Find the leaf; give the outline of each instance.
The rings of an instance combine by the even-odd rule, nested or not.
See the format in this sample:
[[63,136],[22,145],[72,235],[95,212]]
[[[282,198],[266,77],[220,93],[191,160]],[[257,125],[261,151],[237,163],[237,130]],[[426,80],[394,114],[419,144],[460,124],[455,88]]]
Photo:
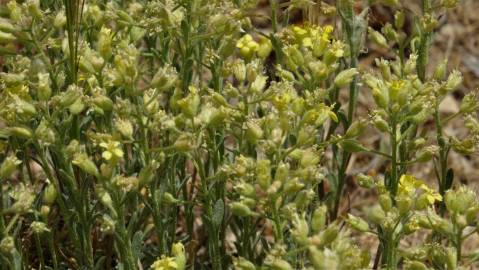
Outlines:
[[144,235],[142,231],[137,231],[134,235],[132,241],[132,243],[133,255],[135,259],[136,260],[142,257],[142,253],[143,239]]
[[213,223],[216,227],[220,226],[223,220],[225,210],[224,203],[222,199],[218,199],[215,204],[214,206],[213,213],[212,221]]

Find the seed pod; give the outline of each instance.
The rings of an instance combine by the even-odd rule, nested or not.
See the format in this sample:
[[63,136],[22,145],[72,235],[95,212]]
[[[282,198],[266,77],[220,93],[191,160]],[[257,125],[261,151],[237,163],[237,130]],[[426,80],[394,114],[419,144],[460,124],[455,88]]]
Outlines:
[[325,226],[327,218],[327,206],[323,205],[316,208],[313,213],[311,224],[312,232],[317,233],[323,230]]
[[361,120],[357,120],[352,123],[346,132],[344,136],[346,138],[354,138],[360,136],[364,131],[367,125],[367,124],[366,120],[362,119]]
[[320,241],[320,243],[322,246],[326,246],[332,243],[337,237],[339,233],[339,229],[336,225],[332,225],[328,227],[323,231],[321,232],[319,237]]
[[289,195],[296,193],[301,190],[304,186],[304,184],[300,182],[298,178],[294,178],[289,180],[284,184],[284,188],[283,189],[286,194]]

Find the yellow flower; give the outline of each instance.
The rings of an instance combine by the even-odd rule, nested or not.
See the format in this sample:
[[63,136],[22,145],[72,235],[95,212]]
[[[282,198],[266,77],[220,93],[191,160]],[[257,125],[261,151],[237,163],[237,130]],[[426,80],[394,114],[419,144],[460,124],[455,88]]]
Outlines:
[[425,190],[425,197],[430,205],[434,204],[436,200],[437,201],[442,201],[442,196],[437,192],[424,185],[422,188]]
[[255,41],[254,41],[252,36],[248,34],[246,34],[237,41],[236,46],[240,51],[240,55],[245,58],[248,59],[252,57],[255,52],[259,50],[259,44]]
[[427,188],[423,181],[420,180],[411,175],[402,175],[399,182],[399,193],[402,194],[406,195],[410,195],[416,191],[416,189],[421,188]]
[[108,143],[104,142],[100,143],[99,145],[103,148],[105,148],[105,151],[103,151],[102,156],[105,160],[110,161],[114,161],[122,158],[124,154],[123,150],[118,146],[120,146],[120,142],[116,141],[109,141]]
[[151,266],[150,268],[153,270],[174,270],[178,269],[178,266],[173,257],[167,257],[163,255],[162,255],[160,259],[156,260]]

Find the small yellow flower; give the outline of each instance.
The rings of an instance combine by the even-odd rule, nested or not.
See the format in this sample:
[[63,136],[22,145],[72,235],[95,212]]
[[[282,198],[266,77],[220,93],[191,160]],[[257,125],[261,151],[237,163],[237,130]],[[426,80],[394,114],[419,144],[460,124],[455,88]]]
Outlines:
[[156,260],[151,266],[150,268],[153,270],[174,270],[178,269],[178,266],[173,257],[167,257],[163,255],[162,255],[160,259]]
[[120,142],[116,141],[109,141],[108,143],[104,142],[100,143],[100,147],[105,148],[105,151],[103,151],[102,156],[105,160],[110,161],[114,161],[122,158],[124,154],[124,153],[120,146]]
[[248,34],[246,34],[237,41],[236,46],[240,51],[240,55],[245,58],[248,59],[252,57],[255,52],[259,50],[259,44],[255,41],[254,40],[252,36]]

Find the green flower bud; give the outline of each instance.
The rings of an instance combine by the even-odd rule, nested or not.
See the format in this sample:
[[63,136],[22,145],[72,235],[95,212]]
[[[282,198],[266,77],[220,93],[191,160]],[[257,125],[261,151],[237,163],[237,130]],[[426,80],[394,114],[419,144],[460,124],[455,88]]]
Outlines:
[[270,165],[270,160],[258,160],[257,163],[256,171],[257,177],[257,182],[262,189],[265,190],[270,186],[271,180],[271,175],[270,170],[271,172]]
[[46,120],[42,120],[39,125],[35,131],[35,137],[43,144],[48,146],[49,145],[53,144],[56,140],[56,134],[54,130],[50,127]]
[[473,93],[467,93],[462,100],[460,107],[460,112],[465,113],[470,113],[474,112],[479,108],[479,104],[476,95]]
[[411,209],[413,201],[412,200],[409,196],[399,196],[397,197],[396,198],[396,206],[398,210],[400,215],[403,215],[409,212]]
[[171,88],[175,85],[178,80],[178,75],[175,69],[169,66],[165,66],[165,67],[160,68],[155,74],[152,80],[151,81],[151,86],[163,91],[167,90]]
[[450,73],[446,82],[445,89],[448,91],[446,92],[451,92],[453,91],[461,85],[463,80],[463,77],[460,71],[456,70],[454,70],[454,71]]
[[252,144],[256,144],[260,138],[261,139],[263,136],[263,131],[256,121],[248,121],[246,125],[246,131],[245,135],[247,140]]
[[59,11],[55,17],[53,24],[55,28],[59,29],[61,28],[66,24],[67,20],[66,15],[65,17],[65,13],[62,9],[61,11]]
[[328,212],[327,206],[323,205],[316,208],[313,213],[311,223],[311,228],[314,233],[317,233],[323,230],[325,226],[327,219],[327,210]]
[[446,256],[447,254],[446,261],[447,269],[450,270],[454,269],[458,269],[457,266],[458,262],[457,259],[457,252],[455,248],[453,247],[448,247],[446,251]]
[[372,119],[373,124],[379,131],[384,132],[389,132],[390,128],[388,123],[380,116],[379,115],[375,115]]
[[117,119],[115,122],[115,127],[118,132],[126,139],[133,139],[133,127],[132,123],[128,119],[122,118],[121,119]]
[[174,149],[179,152],[187,152],[191,150],[193,148],[191,135],[185,134],[181,134],[176,140],[173,145],[173,149]]
[[81,113],[85,108],[85,103],[84,103],[82,98],[79,98],[72,104],[68,107],[68,109],[72,115],[77,115]]
[[328,227],[320,233],[319,238],[321,246],[326,246],[332,243],[338,236],[339,232],[339,228],[335,225],[332,225]]
[[50,78],[48,73],[39,73],[38,76],[38,81],[37,96],[40,101],[47,101],[50,97],[52,93],[52,91],[50,85]]
[[0,251],[5,254],[10,255],[15,249],[15,243],[14,238],[10,236],[7,236],[3,238],[0,243]]
[[149,184],[154,178],[155,174],[154,172],[159,168],[159,162],[154,160],[155,161],[153,161],[141,169],[138,177],[139,179],[139,185],[142,186]]
[[446,74],[448,60],[446,59],[445,59],[438,64],[434,72],[433,78],[438,81],[439,81],[443,80]]
[[97,95],[99,96],[95,96],[92,100],[92,103],[96,106],[101,109],[102,115],[103,113],[104,112],[109,112],[113,110],[113,101],[109,98],[107,96],[101,95]]
[[7,44],[12,42],[16,40],[16,38],[13,34],[9,33],[6,33],[2,31],[0,31],[0,44]]
[[15,107],[17,114],[21,117],[26,118],[24,119],[29,119],[35,116],[36,116],[37,112],[34,105],[24,100],[17,97],[15,99]]
[[8,130],[11,135],[19,138],[26,139],[30,139],[33,135],[33,133],[29,128],[25,127],[10,127]]
[[467,224],[471,225],[475,223],[477,219],[477,216],[479,212],[479,206],[475,205],[477,206],[470,207],[470,208],[466,210],[465,217],[466,215]]
[[362,218],[356,217],[350,214],[348,214],[348,218],[346,221],[350,226],[357,230],[361,232],[365,232],[369,231],[369,224],[364,220]]
[[445,195],[445,202],[446,206],[449,211],[461,214],[465,213],[467,209],[473,206],[476,202],[476,195],[474,191],[469,188],[465,186],[461,186],[458,190],[448,190]]
[[378,205],[377,205],[370,208],[366,208],[365,211],[366,211],[367,219],[374,223],[374,224],[381,225],[386,218],[386,215],[382,208]]
[[102,216],[100,220],[100,231],[108,235],[112,235],[115,231],[115,229],[116,225],[114,220],[108,215],[107,216],[106,214]]
[[380,108],[384,109],[388,108],[389,102],[389,94],[386,88],[373,88],[372,90],[372,94],[374,99],[376,103]]
[[271,266],[271,270],[291,270],[295,269],[286,261],[281,259],[276,259],[272,262]]
[[37,234],[41,234],[45,232],[50,232],[50,230],[44,222],[35,221],[31,223],[30,227],[33,233]]
[[358,152],[367,152],[368,150],[368,149],[361,145],[357,140],[351,139],[344,139],[339,142],[339,146],[344,150],[351,153]]
[[27,9],[30,15],[35,18],[39,20],[42,16],[42,12],[40,8],[40,4],[39,0],[27,0],[26,5],[27,5]]
[[258,56],[263,59],[267,58],[270,54],[273,48],[272,45],[271,41],[269,38],[262,36],[260,36],[259,39],[259,45],[257,53]]
[[99,172],[97,167],[95,164],[86,154],[82,153],[77,153],[72,161],[72,163],[75,165],[85,172],[94,176],[98,176]]
[[111,29],[105,28],[107,27],[102,27],[100,30],[96,47],[97,50],[100,54],[105,60],[109,59],[112,54],[112,36]]
[[406,261],[405,265],[405,269],[410,270],[428,270],[428,267],[424,264],[418,261]]
[[394,29],[390,23],[386,23],[382,28],[381,30],[382,32],[385,36],[388,41],[398,42],[399,38],[398,34]]
[[373,188],[375,185],[375,181],[373,177],[368,175],[360,174],[356,176],[357,182],[360,187],[367,188]]
[[434,156],[438,154],[439,150],[439,147],[435,145],[431,145],[423,149],[417,153],[416,154],[416,161],[419,162],[427,162],[431,160]]
[[54,184],[50,183],[49,183],[45,189],[44,191],[43,198],[43,202],[48,205],[52,205],[55,201],[57,197],[58,193],[56,188]]
[[342,71],[337,75],[334,81],[334,85],[335,83],[336,87],[341,88],[346,86],[350,84],[356,75],[359,74],[359,73],[356,68],[351,68]]
[[262,92],[266,85],[267,79],[267,77],[266,76],[258,75],[260,76],[256,76],[255,80],[251,83],[250,90],[253,93],[258,93]]
[[180,202],[179,200],[175,198],[172,194],[168,192],[164,192],[162,199],[162,202],[169,205],[172,204],[176,204]]
[[379,196],[379,203],[381,207],[385,212],[389,212],[391,210],[393,205],[392,202],[390,195],[388,193],[384,193]]
[[346,138],[354,138],[360,136],[364,131],[367,125],[367,121],[363,119],[355,121],[350,125],[344,136]]
[[247,206],[243,203],[239,202],[234,202],[230,204],[230,207],[233,214],[238,216],[241,217],[246,217],[255,215],[255,213]]
[[392,80],[392,76],[390,66],[389,61],[385,60],[381,58],[382,59],[375,59],[375,61],[376,65],[380,68],[381,74],[384,80],[386,81],[390,81]]
[[16,169],[18,165],[20,165],[22,162],[14,155],[10,155],[5,158],[0,167],[0,179],[4,180],[10,177]]
[[300,182],[301,181],[297,178],[294,178],[289,180],[284,184],[284,188],[283,189],[285,193],[289,195],[294,194],[301,190],[304,186],[304,184]]
[[389,48],[389,46],[386,39],[382,34],[370,27],[368,27],[368,36],[370,40],[371,40],[377,45],[384,48]]
[[184,270],[186,267],[186,263],[187,263],[186,259],[186,255],[184,245],[180,242],[176,243],[175,242],[172,246],[172,253],[175,257],[175,261],[177,265],[177,270]]
[[404,25],[406,17],[405,14],[403,10],[397,10],[394,16],[394,22],[396,29],[402,29]]
[[240,258],[234,259],[234,266],[236,270],[256,270],[256,268],[254,264],[246,259],[242,257],[238,257]]

